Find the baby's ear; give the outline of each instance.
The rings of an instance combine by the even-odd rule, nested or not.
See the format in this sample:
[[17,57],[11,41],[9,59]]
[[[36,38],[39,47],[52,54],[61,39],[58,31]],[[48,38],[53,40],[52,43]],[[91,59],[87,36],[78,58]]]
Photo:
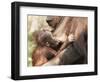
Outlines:
[[75,37],[74,34],[69,34],[68,38],[69,42],[71,42],[75,41]]

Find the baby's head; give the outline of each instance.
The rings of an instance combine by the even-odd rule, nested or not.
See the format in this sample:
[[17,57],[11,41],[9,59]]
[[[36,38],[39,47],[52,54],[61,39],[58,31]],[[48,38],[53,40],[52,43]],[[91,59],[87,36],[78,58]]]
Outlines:
[[57,46],[59,43],[59,42],[55,40],[52,36],[52,33],[50,31],[46,30],[41,30],[43,31],[39,31],[37,34],[37,41],[39,45],[44,46],[52,47],[52,48]]

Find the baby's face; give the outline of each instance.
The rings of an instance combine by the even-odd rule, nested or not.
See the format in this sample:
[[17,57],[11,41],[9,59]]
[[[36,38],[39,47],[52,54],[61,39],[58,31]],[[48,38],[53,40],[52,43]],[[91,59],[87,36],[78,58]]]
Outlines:
[[38,41],[40,45],[44,46],[53,47],[57,46],[59,42],[53,38],[52,33],[49,31],[40,31],[38,35]]

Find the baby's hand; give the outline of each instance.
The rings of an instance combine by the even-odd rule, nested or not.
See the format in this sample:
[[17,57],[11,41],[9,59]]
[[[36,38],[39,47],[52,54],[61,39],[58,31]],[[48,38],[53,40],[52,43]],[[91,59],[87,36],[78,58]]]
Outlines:
[[75,36],[73,34],[69,34],[68,38],[69,42],[71,42],[75,41]]

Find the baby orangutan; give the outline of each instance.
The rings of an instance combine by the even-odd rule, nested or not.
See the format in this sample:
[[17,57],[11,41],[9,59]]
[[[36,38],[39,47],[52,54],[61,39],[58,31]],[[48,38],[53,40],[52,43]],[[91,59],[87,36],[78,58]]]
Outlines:
[[54,57],[55,57],[56,53],[57,53],[56,50],[52,49],[58,46],[59,42],[55,40],[52,36],[52,34],[48,31],[42,30],[44,31],[39,31],[37,34],[37,40],[36,38],[38,45],[38,46],[36,50],[35,51],[34,53],[33,51],[32,60],[32,65],[35,66],[39,66],[47,62]]

